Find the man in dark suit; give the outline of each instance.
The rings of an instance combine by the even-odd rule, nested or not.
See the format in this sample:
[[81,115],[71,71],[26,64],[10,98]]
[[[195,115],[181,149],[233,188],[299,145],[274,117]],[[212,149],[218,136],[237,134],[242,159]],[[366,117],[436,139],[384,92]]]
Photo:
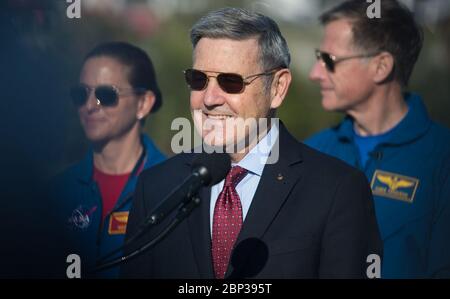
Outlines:
[[[210,188],[203,188],[199,193],[201,204],[163,240],[151,250],[125,264],[122,269],[123,277],[156,278],[361,278],[366,276],[368,254],[381,255],[381,243],[374,213],[370,189],[364,175],[359,171],[335,159],[320,153],[296,141],[280,121],[274,118],[276,109],[281,105],[287,93],[291,81],[289,49],[275,22],[268,17],[241,9],[227,8],[210,13],[199,20],[191,30],[191,39],[194,47],[193,68],[185,71],[186,80],[191,90],[190,102],[194,123],[206,146],[223,149],[231,155],[232,167],[226,179]],[[182,153],[155,167],[141,173],[127,229],[127,238],[134,236],[154,207],[184,180],[190,174],[192,161],[199,155],[194,153]],[[144,235],[128,252],[153,239],[175,216],[170,214],[161,224]],[[263,124],[266,119],[267,130]]]

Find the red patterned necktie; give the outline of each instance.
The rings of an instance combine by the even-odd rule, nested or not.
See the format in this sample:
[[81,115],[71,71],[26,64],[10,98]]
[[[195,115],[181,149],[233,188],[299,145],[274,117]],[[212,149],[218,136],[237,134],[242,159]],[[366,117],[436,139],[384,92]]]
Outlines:
[[212,246],[212,254],[215,277],[219,279],[223,279],[227,269],[231,252],[241,228],[243,220],[241,202],[235,188],[238,184],[245,176],[248,171],[238,166],[233,166],[225,179],[224,187],[219,195],[215,205],[213,221]]

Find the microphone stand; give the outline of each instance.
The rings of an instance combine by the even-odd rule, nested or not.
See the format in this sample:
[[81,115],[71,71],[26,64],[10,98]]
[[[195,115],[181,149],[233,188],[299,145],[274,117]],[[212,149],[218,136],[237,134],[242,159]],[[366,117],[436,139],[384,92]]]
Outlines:
[[[196,195],[192,195],[189,200],[185,201],[179,210],[176,216],[170,224],[161,232],[154,238],[144,245],[127,255],[113,260],[105,262],[99,265],[90,272],[91,274],[114,267],[115,266],[130,260],[140,255],[146,251],[150,249],[156,245],[160,242],[183,221],[186,217],[190,215],[194,208],[200,205],[201,199]],[[132,238],[133,240],[137,238]],[[110,253],[108,256],[112,255]]]
[[[173,191],[151,212],[150,216],[146,218],[139,228],[138,231],[127,240],[119,247],[106,254],[98,259],[97,264],[103,264],[105,260],[113,256],[124,249],[135,240],[141,237],[150,227],[155,226],[159,223],[172,211],[178,206],[180,206],[179,202],[177,206],[176,196],[178,191]],[[195,194],[193,190],[196,190],[197,188],[191,186],[182,202],[183,206],[186,206]],[[199,177],[199,174],[194,174],[193,177],[187,179],[181,184],[183,185],[187,183],[194,178]],[[203,172],[208,171],[203,167],[201,167],[196,170]],[[204,185],[204,181],[201,181],[199,186]]]

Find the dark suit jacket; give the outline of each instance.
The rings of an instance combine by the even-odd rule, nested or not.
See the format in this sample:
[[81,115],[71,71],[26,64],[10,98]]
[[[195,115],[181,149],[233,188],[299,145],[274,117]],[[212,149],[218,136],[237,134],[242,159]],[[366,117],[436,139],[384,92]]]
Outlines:
[[[231,278],[359,278],[366,277],[367,255],[374,253],[381,255],[382,245],[375,216],[370,188],[363,173],[338,160],[320,153],[295,140],[281,124],[279,137],[280,155],[277,164],[266,164],[250,208],[244,222],[233,251],[226,277]],[[154,248],[122,266],[122,276],[130,278],[214,278],[211,252],[210,211],[210,188],[203,188],[199,193],[202,203],[173,232]],[[190,174],[190,164],[197,154],[179,154],[159,165],[143,172],[140,177],[128,224],[127,237],[133,235],[158,202],[183,181]],[[127,251],[147,242],[163,229],[173,216],[171,215],[165,222],[146,233],[140,243]]]

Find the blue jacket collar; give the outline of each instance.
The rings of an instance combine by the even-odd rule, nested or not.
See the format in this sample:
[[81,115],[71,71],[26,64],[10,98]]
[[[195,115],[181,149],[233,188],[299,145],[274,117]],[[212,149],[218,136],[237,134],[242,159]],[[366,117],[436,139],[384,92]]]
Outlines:
[[[93,151],[90,147],[85,157],[80,161],[80,167],[79,180],[84,183],[88,184],[92,182],[93,172]],[[148,158],[149,156],[154,154],[157,155],[162,155],[147,135],[141,133],[141,141],[144,147],[145,153],[144,162],[144,166],[140,169],[146,169],[156,163],[154,160]],[[135,176],[140,175],[138,171]]]
[[[412,93],[405,93],[404,97],[409,107],[409,111],[404,118],[393,131],[390,138],[386,143],[389,144],[402,144],[407,143],[423,135],[428,129],[431,123],[431,120],[428,115],[427,110],[419,95]],[[350,116],[346,116],[344,120],[334,129],[337,131],[338,138],[342,141],[353,142],[353,120]]]

